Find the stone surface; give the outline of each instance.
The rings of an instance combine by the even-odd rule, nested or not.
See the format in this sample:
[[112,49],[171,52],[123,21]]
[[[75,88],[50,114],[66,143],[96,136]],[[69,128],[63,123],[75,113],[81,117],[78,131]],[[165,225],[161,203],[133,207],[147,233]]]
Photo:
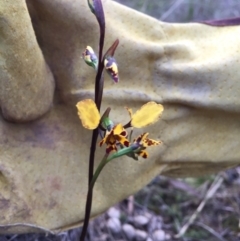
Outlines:
[[120,210],[116,209],[118,208],[112,207],[107,211],[107,214],[110,219],[111,218],[118,218],[119,220],[120,216]]
[[135,216],[133,220],[133,221],[137,228],[138,227],[142,227],[148,224],[149,222],[149,218],[146,218],[148,217],[141,215],[137,215],[139,216]]
[[136,230],[136,241],[146,241],[147,237],[148,236],[146,232],[142,230]]
[[124,233],[128,239],[129,240],[133,240],[136,235],[136,232],[133,226],[129,224],[124,224],[122,227],[122,229]]
[[171,238],[172,238],[170,234],[166,234],[165,232],[165,240],[171,240]]
[[107,226],[111,232],[115,233],[115,234],[120,232],[121,230],[121,224],[118,218],[110,218],[107,222]]
[[146,241],[153,241],[149,236]]
[[149,222],[148,229],[148,233],[153,233],[154,230],[161,229],[162,227],[162,219],[158,217],[154,216],[153,215]]
[[152,237],[153,235],[153,241],[164,241],[165,239],[165,232],[164,231],[159,229],[159,230],[154,231]]

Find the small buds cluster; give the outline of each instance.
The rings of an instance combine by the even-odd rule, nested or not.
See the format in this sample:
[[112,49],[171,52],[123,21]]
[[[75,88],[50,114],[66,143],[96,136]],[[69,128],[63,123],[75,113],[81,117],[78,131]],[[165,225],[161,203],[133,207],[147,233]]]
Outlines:
[[[104,65],[105,69],[111,78],[115,83],[119,83],[118,67],[117,63],[114,57],[112,56],[105,56],[104,59]],[[98,65],[99,60],[91,46],[87,46],[83,53],[82,52],[82,56],[86,64],[92,67],[97,71]]]

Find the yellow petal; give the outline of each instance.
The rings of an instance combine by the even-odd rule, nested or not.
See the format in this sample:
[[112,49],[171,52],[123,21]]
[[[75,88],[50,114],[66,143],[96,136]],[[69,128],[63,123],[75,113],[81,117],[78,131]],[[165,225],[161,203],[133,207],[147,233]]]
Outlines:
[[164,109],[162,105],[155,102],[148,102],[139,109],[132,117],[131,124],[133,127],[140,128],[147,126],[156,122],[160,117]]
[[83,127],[84,127],[91,130],[97,128],[98,124],[99,126],[100,118],[100,114],[95,103],[92,99],[86,99],[77,103],[76,108],[77,106],[78,111],[79,119],[80,117]]
[[114,125],[113,131],[113,135],[120,135],[127,136],[127,131],[126,131],[121,123],[117,124],[115,127]]

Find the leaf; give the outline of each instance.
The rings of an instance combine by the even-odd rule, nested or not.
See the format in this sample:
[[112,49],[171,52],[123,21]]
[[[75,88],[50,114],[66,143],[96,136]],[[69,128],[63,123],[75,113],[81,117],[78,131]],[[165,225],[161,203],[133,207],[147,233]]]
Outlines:
[[119,43],[119,39],[116,39],[109,49],[108,49],[104,55],[104,60],[106,56],[110,56],[113,57],[116,49],[118,47]]
[[162,105],[152,101],[153,102],[149,102],[144,105],[134,114],[132,116],[131,124],[133,127],[140,128],[147,126],[156,122],[160,117],[164,109]]
[[100,122],[100,128],[106,130],[110,132],[114,126],[114,125],[113,121],[109,118],[109,116],[111,109],[112,108],[108,107],[102,116]]
[[84,127],[91,130],[95,129],[98,127],[100,120],[100,114],[95,103],[92,99],[86,99],[77,103],[76,108],[77,106],[78,111],[79,119],[80,117],[83,127]]

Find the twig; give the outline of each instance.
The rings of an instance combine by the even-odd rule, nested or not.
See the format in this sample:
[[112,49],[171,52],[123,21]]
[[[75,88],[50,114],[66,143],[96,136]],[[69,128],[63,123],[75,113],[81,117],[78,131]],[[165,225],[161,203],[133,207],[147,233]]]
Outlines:
[[140,11],[146,13],[147,7],[149,3],[149,0],[145,0],[142,5]]
[[170,15],[181,5],[184,0],[178,0],[167,10],[169,11],[167,11],[161,16],[161,20],[164,20]]
[[213,229],[212,228],[208,226],[203,223],[199,222],[195,222],[194,225],[198,226],[204,229],[210,233],[218,239],[218,240],[223,241],[228,241],[225,239]]
[[[173,216],[175,226],[178,231],[180,230],[180,224],[178,219],[174,217]],[[183,241],[187,241],[185,237],[182,237]]]
[[15,237],[16,238],[20,235],[16,234],[14,235],[9,239],[7,240],[9,241],[13,241],[15,239],[16,241]]
[[186,232],[188,230],[189,226],[193,224],[193,223],[196,219],[200,213],[203,209],[209,199],[212,198],[218,189],[222,184],[224,180],[224,179],[221,175],[217,175],[214,180],[211,186],[208,190],[203,200],[195,211],[189,219],[187,223],[182,227],[178,233],[178,234],[175,235],[175,238],[179,238],[183,236]]
[[128,211],[128,215],[132,215],[134,210],[134,197],[132,194],[130,197],[129,195],[127,209]]

